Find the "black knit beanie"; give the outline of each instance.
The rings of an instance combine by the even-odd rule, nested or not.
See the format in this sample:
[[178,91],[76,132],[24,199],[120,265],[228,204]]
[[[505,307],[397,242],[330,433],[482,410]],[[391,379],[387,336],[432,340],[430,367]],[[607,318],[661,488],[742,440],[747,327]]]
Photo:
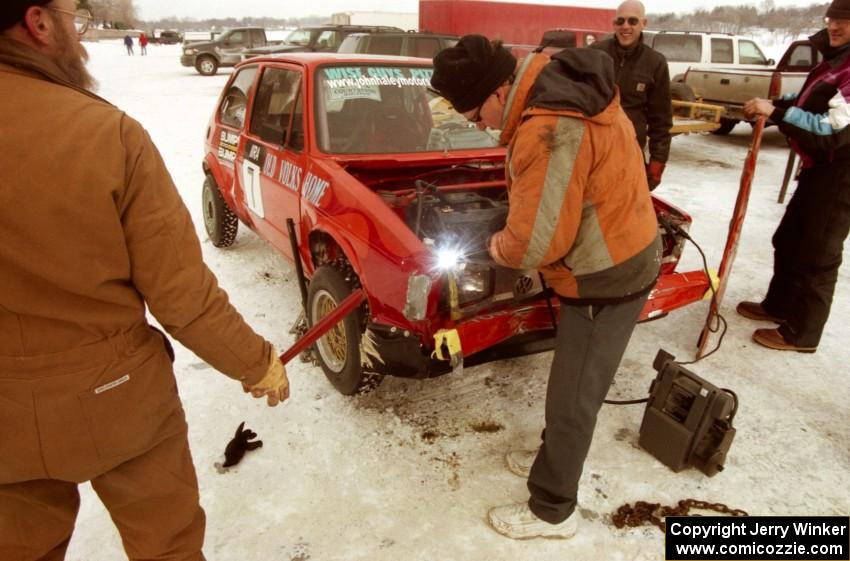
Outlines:
[[28,8],[35,6],[44,6],[52,0],[3,0],[0,3],[0,31],[4,31],[22,21]]
[[508,50],[501,46],[494,47],[486,37],[479,35],[466,35],[460,39],[455,46],[440,51],[433,59],[434,72],[431,81],[432,88],[449,101],[457,112],[467,112],[479,106],[501,85],[509,78],[516,68],[517,60]]
[[850,19],[850,0],[833,0],[826,12],[826,17],[838,19]]

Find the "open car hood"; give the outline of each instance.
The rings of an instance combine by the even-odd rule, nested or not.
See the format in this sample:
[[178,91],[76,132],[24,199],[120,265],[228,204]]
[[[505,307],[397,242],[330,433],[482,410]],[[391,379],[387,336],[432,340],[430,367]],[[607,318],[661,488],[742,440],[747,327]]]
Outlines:
[[487,149],[480,149],[472,151],[440,152],[429,152],[386,154],[379,155],[373,154],[332,154],[326,156],[345,168],[377,169],[384,168],[448,165],[490,165],[504,166],[506,152],[504,147],[496,147]]

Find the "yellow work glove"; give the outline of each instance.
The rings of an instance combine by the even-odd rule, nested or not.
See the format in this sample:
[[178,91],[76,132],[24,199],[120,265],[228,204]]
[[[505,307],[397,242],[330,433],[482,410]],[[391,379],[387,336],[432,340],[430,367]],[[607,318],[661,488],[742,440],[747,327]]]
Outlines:
[[270,352],[270,363],[265,375],[260,381],[253,385],[248,385],[243,382],[243,391],[251,393],[254,398],[258,398],[267,397],[267,402],[270,407],[274,407],[279,403],[285,401],[289,396],[289,384],[285,368],[279,359],[277,351],[272,344]]

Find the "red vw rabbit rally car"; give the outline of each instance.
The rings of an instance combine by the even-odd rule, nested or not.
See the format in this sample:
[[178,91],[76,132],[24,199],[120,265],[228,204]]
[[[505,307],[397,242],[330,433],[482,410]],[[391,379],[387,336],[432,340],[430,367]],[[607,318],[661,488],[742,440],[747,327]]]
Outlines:
[[[362,288],[368,300],[323,336],[311,351],[332,384],[345,395],[375,386],[385,375],[425,378],[491,360],[549,349],[558,312],[557,301],[550,295],[537,272],[508,269],[495,265],[485,249],[489,236],[504,226],[508,208],[505,178],[505,151],[490,132],[480,131],[429,89],[432,70],[428,59],[383,56],[297,53],[254,59],[239,64],[223,91],[207,132],[205,143],[203,203],[206,230],[214,246],[223,247],[233,244],[239,221],[253,230],[288,260],[299,260],[307,280],[306,324],[314,325],[357,288]],[[663,216],[664,258],[662,274],[641,316],[649,320],[703,298],[710,285],[704,271],[674,272],[685,241],[669,223],[688,229],[689,215],[655,197],[656,213]]]

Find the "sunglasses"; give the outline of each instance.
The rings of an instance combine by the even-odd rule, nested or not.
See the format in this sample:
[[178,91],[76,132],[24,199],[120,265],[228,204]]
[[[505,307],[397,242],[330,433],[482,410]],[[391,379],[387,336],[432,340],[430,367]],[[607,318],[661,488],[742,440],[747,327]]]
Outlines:
[[616,26],[623,26],[627,21],[629,25],[634,26],[638,25],[641,21],[640,18],[632,16],[627,18],[623,17],[618,17],[613,20],[613,24]]
[[58,8],[50,6],[43,6],[46,8],[59,13],[74,16],[74,23],[77,34],[81,36],[86,32],[92,19],[92,17],[89,11],[84,9],[73,11]]

